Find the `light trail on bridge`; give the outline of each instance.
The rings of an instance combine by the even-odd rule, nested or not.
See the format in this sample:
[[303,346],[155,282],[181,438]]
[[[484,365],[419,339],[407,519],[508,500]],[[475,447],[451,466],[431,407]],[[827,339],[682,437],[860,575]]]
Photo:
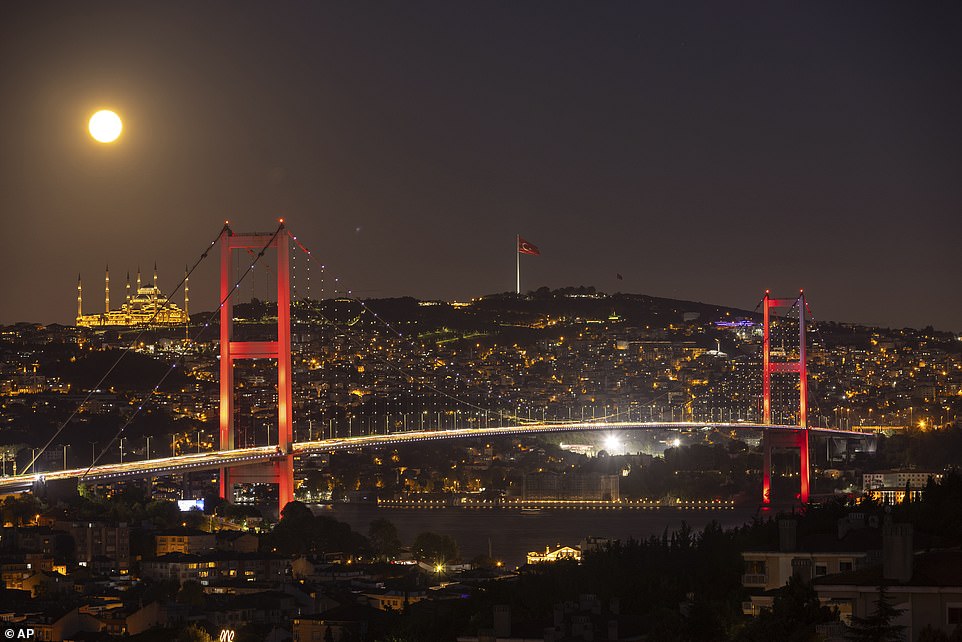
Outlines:
[[[459,439],[509,437],[566,432],[591,432],[645,430],[660,430],[680,432],[702,430],[777,431],[799,431],[804,429],[789,425],[772,425],[742,422],[596,422],[586,421],[566,423],[534,422],[504,427],[413,431],[296,442],[292,445],[292,455],[305,455],[317,452],[328,452]],[[277,446],[253,447],[195,453],[170,457],[21,475],[0,478],[0,492],[9,492],[30,487],[39,482],[74,479],[97,482],[179,474],[237,465],[244,465],[269,461],[286,456]],[[830,437],[854,439],[867,439],[875,436],[861,432],[822,428],[808,428],[810,433]]]

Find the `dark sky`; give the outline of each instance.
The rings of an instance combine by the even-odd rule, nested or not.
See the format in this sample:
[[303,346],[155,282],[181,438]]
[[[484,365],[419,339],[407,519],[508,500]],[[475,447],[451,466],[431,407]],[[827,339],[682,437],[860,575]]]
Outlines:
[[[160,263],[161,286],[169,289],[229,217],[237,231],[270,230],[280,215],[344,285],[360,295],[458,299],[514,289],[515,233],[542,247],[542,256],[523,258],[524,287],[584,285],[753,308],[765,287],[787,295],[804,286],[817,318],[962,330],[962,3],[860,2],[296,2],[4,3],[0,4],[0,219],[2,226],[0,321],[72,322],[77,272],[84,274],[87,310],[101,309],[103,264],[110,263],[115,301],[120,301],[124,270]],[[85,132],[90,113],[107,105],[124,118],[125,134],[115,146],[98,146]],[[216,254],[191,283],[194,310],[215,307]]]

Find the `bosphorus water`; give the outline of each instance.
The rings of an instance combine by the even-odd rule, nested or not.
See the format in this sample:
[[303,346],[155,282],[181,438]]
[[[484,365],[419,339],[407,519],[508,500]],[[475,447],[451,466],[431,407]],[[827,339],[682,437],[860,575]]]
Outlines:
[[429,509],[415,508],[380,507],[369,504],[338,504],[331,506],[316,506],[317,514],[328,514],[366,535],[371,521],[384,518],[394,523],[404,544],[409,546],[420,532],[430,531],[451,536],[457,541],[464,561],[479,555],[487,555],[490,546],[491,553],[510,567],[524,563],[526,553],[558,544],[576,546],[587,536],[626,540],[630,538],[641,539],[679,530],[684,522],[697,531],[714,520],[726,528],[739,526],[751,520],[758,508],[753,505],[737,505],[733,508],[721,510],[685,510],[670,508],[651,510],[544,509],[534,515],[514,509],[470,509],[451,507]]

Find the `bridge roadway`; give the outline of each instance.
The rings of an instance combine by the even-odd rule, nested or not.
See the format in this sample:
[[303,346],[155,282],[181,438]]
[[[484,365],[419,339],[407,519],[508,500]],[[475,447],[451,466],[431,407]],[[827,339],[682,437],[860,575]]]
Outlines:
[[[739,422],[609,422],[588,421],[569,423],[547,423],[533,422],[508,427],[454,429],[435,431],[413,431],[297,442],[291,446],[295,455],[370,447],[466,438],[478,438],[564,432],[593,432],[623,430],[656,430],[691,431],[705,428],[746,431],[777,430],[801,430],[796,426],[763,424]],[[91,481],[103,481],[174,474],[265,462],[277,458],[281,453],[276,446],[260,446],[222,451],[212,451],[146,460],[141,460],[25,475],[0,477],[0,493],[28,489],[39,481],[81,478]],[[811,433],[830,437],[860,439],[873,437],[864,433],[823,428],[810,428]]]

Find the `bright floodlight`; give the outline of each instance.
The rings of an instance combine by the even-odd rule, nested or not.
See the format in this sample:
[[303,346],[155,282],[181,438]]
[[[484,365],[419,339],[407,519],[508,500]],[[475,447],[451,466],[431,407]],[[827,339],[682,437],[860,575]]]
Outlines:
[[113,142],[120,136],[123,127],[122,122],[118,115],[112,111],[108,110],[100,110],[91,116],[88,125],[89,132],[92,137],[99,142],[104,143],[109,143]]
[[681,443],[681,442],[680,438],[675,438],[672,443],[674,447],[679,447]]
[[608,435],[610,436],[606,436],[604,441],[605,449],[611,454],[621,448],[621,443],[617,437],[613,435]]

